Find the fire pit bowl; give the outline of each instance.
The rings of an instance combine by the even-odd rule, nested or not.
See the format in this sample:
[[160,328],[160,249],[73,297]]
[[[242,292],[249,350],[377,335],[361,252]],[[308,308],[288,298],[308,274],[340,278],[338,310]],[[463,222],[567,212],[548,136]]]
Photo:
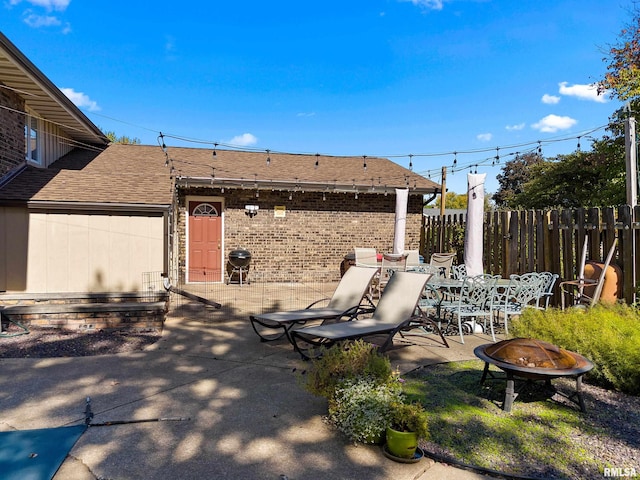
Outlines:
[[482,384],[491,373],[488,369],[490,364],[494,365],[505,372],[507,379],[507,386],[502,410],[510,411],[514,400],[517,395],[514,389],[514,376],[530,380],[546,380],[549,384],[551,379],[562,377],[576,377],[576,393],[569,398],[573,401],[575,395],[581,410],[585,411],[584,403],[581,392],[582,376],[593,368],[593,363],[577,353],[566,350],[547,342],[539,340],[526,338],[516,338],[492,344],[480,345],[474,349],[474,354],[486,363],[481,382]]

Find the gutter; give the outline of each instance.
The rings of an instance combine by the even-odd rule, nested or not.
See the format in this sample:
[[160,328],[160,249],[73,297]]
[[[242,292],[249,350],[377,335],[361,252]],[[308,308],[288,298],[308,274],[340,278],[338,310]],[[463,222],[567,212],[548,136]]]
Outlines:
[[282,180],[254,180],[246,178],[230,178],[194,177],[176,176],[175,181],[177,186],[205,186],[217,188],[232,188],[254,190],[307,191],[333,193],[352,193],[395,194],[395,188],[409,189],[409,193],[413,195],[434,195],[440,190],[436,188],[425,188],[390,185],[382,186],[374,186],[366,184],[341,184],[329,182],[318,182],[300,181],[294,182]]

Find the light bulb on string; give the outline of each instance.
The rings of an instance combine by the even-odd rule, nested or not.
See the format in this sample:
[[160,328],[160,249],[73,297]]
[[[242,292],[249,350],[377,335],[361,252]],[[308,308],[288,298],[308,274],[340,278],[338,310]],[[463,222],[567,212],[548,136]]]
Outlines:
[[161,131],[160,133],[159,131],[158,142],[160,145],[162,150],[166,153],[167,148],[165,143],[164,140],[164,136]]
[[366,162],[367,156],[365,155],[363,155],[363,168],[366,172],[367,168],[367,164]]
[[500,148],[498,147],[496,147],[496,155],[495,159],[496,163],[500,164],[500,157],[499,152]]
[[218,156],[217,155],[216,149],[218,144],[218,143],[214,143],[214,147],[212,155],[214,157]]
[[413,168],[412,160],[413,154],[409,154],[409,169],[412,170]]
[[540,157],[542,154],[542,150],[541,141],[538,141],[537,155],[538,154]]
[[268,149],[265,151],[267,152],[267,156],[266,163],[267,167],[270,166],[271,161],[270,156],[270,150]]
[[453,167],[455,168],[457,165],[457,152],[454,151],[453,154],[454,154]]
[[319,155],[320,154],[316,153],[316,159],[314,168],[317,169],[319,165]]
[[578,141],[577,146],[577,151],[579,152],[581,150],[581,146],[580,141],[581,137],[579,135],[577,138]]

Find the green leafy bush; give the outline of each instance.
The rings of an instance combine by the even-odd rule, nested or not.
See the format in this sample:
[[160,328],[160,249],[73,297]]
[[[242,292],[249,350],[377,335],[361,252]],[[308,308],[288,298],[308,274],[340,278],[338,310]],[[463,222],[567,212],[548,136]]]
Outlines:
[[386,427],[392,424],[393,407],[401,402],[401,388],[399,382],[378,384],[366,377],[362,379],[347,380],[336,389],[333,403],[329,408],[329,418],[340,431],[353,441],[357,441],[365,443],[381,443]]
[[378,347],[361,340],[353,342],[341,343],[323,351],[321,356],[313,360],[306,374],[300,377],[303,388],[313,394],[327,398],[330,421],[342,432],[352,440],[367,443],[378,443],[381,439],[386,427],[395,425],[399,431],[414,427],[420,438],[427,438],[428,431],[425,412],[421,405],[408,402],[402,390],[402,384],[397,374],[392,371],[389,359],[378,351]]
[[515,337],[535,338],[547,341],[561,347],[581,354],[594,363],[594,368],[587,376],[590,382],[608,388],[612,388],[633,395],[640,395],[640,316],[635,308],[624,304],[615,304],[611,305],[599,304],[591,308],[585,309],[574,308],[566,310],[550,309],[544,310],[526,309],[520,317],[514,318],[510,325],[510,334]]
[[335,390],[339,384],[347,380],[366,377],[379,384],[388,382],[394,379],[390,362],[388,358],[380,354],[376,346],[361,340],[351,342],[341,342],[328,349],[324,349],[319,357],[312,360],[311,365],[302,380],[303,388],[313,394],[327,398],[331,403],[333,399]]
[[422,404],[414,402],[409,404],[404,401],[396,401],[391,406],[391,421],[390,425],[394,430],[406,432],[413,432],[417,434],[418,438],[426,440],[429,438],[429,432],[426,412]]

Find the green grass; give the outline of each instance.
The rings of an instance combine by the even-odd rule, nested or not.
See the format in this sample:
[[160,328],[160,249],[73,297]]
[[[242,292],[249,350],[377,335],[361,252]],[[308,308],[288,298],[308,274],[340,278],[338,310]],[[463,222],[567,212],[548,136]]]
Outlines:
[[[519,394],[510,414],[501,409],[505,386],[505,380],[493,380],[485,382],[485,386],[480,385],[484,363],[479,361],[469,361],[437,365],[419,370],[407,378],[403,388],[411,399],[421,402],[427,410],[431,441],[423,446],[429,451],[436,449],[458,462],[511,474],[535,476],[541,478],[586,478],[588,472],[601,476],[598,469],[605,465],[573,439],[595,434],[577,408],[555,400],[558,396],[550,398],[551,394],[542,392],[543,388],[532,388]],[[575,384],[567,383],[570,391]]]

